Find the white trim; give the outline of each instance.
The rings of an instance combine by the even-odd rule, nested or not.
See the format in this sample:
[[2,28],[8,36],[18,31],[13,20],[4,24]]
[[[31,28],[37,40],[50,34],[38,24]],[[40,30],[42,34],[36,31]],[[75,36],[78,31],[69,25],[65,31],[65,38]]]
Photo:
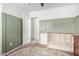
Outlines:
[[[11,51],[7,52],[6,53],[2,54],[4,56],[10,54],[12,52],[28,44],[25,44],[20,46],[13,49]],[[28,43],[29,44],[29,43]]]

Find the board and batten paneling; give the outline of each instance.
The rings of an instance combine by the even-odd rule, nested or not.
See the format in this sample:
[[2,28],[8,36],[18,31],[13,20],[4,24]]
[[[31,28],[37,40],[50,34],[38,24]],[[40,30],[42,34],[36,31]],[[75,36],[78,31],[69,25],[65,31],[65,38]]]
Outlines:
[[58,20],[40,20],[40,32],[63,32],[63,20],[62,20],[56,19]]
[[58,19],[53,21],[51,26],[53,27],[50,27],[51,29],[52,30],[47,32],[63,32],[63,20],[62,19]]
[[73,18],[66,18],[68,19],[64,19],[63,26],[64,24],[63,28],[64,26],[63,32],[66,33],[75,33],[75,19]]
[[47,26],[47,21],[40,21],[40,26],[39,24],[40,28],[40,32],[47,32],[47,28],[48,24]]
[[75,25],[76,27],[75,23],[75,19],[73,18],[63,18],[61,19],[48,20],[40,20],[40,28],[41,28],[40,32],[53,32],[66,33],[75,33],[76,32]]
[[79,34],[79,17],[78,15],[75,19],[76,31],[77,34]]
[[40,44],[44,44],[47,45],[47,36],[48,38],[47,33],[41,33],[40,36]]

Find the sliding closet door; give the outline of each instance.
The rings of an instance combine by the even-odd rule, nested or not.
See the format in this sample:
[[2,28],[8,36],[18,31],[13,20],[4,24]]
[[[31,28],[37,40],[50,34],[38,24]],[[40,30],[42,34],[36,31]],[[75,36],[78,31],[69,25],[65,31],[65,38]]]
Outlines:
[[17,42],[18,46],[22,45],[22,19],[18,18],[17,19],[17,27],[18,25],[17,29],[17,33],[18,37]]
[[5,42],[6,36],[5,38],[6,34],[5,35],[6,31],[5,32],[6,25],[6,19],[5,21],[6,17],[6,14],[2,13],[2,53],[5,53]]
[[14,16],[3,13],[2,14],[2,53],[4,53],[9,51],[21,45],[22,45],[22,19]]
[[6,27],[7,25],[6,30],[6,41],[5,39],[6,43],[5,42],[6,45],[6,52],[11,50],[12,49],[17,47],[17,38],[18,40],[17,35],[17,18],[13,16],[9,15],[7,15],[7,19],[5,20],[7,20],[6,24],[7,22]]

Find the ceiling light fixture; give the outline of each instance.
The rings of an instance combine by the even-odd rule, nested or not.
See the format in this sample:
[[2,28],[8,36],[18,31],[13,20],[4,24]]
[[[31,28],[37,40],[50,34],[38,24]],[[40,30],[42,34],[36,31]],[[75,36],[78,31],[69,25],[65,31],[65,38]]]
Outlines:
[[44,4],[45,3],[40,3],[43,8]]

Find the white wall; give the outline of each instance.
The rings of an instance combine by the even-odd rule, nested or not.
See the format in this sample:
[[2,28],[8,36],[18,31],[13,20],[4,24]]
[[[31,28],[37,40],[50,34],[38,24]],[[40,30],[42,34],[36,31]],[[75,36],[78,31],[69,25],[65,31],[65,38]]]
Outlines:
[[[26,14],[28,17],[28,7],[27,9],[28,5],[27,4],[17,3],[3,3],[2,6],[2,11],[9,14],[14,15],[21,18],[23,14]],[[26,9],[25,10],[25,8],[26,8]]]
[[29,16],[25,15],[23,15],[23,45],[31,42],[31,20]]
[[1,14],[2,10],[2,4],[0,4],[0,53],[1,55],[2,45],[2,18]]
[[79,15],[79,3],[77,6],[77,15]]
[[40,42],[38,43],[47,45],[47,40],[48,42],[47,38],[48,39],[47,37],[48,33],[40,33]]
[[38,18],[34,18],[34,39],[36,39],[39,43],[39,19]]
[[31,38],[34,39],[34,20],[35,19],[31,18]]
[[9,14],[19,17],[23,19],[23,44],[29,43],[30,41],[31,36],[30,31],[30,29],[31,31],[30,26],[31,28],[30,23],[31,25],[29,16],[28,5],[27,4],[19,3],[7,3],[5,4],[6,3],[2,4],[2,8],[3,6],[2,11],[4,12],[8,14]]
[[32,31],[31,29],[32,35],[31,33],[32,36],[30,37],[34,38],[38,43],[39,41],[39,19],[37,17],[33,17],[31,18],[31,22],[32,28],[31,26]]

